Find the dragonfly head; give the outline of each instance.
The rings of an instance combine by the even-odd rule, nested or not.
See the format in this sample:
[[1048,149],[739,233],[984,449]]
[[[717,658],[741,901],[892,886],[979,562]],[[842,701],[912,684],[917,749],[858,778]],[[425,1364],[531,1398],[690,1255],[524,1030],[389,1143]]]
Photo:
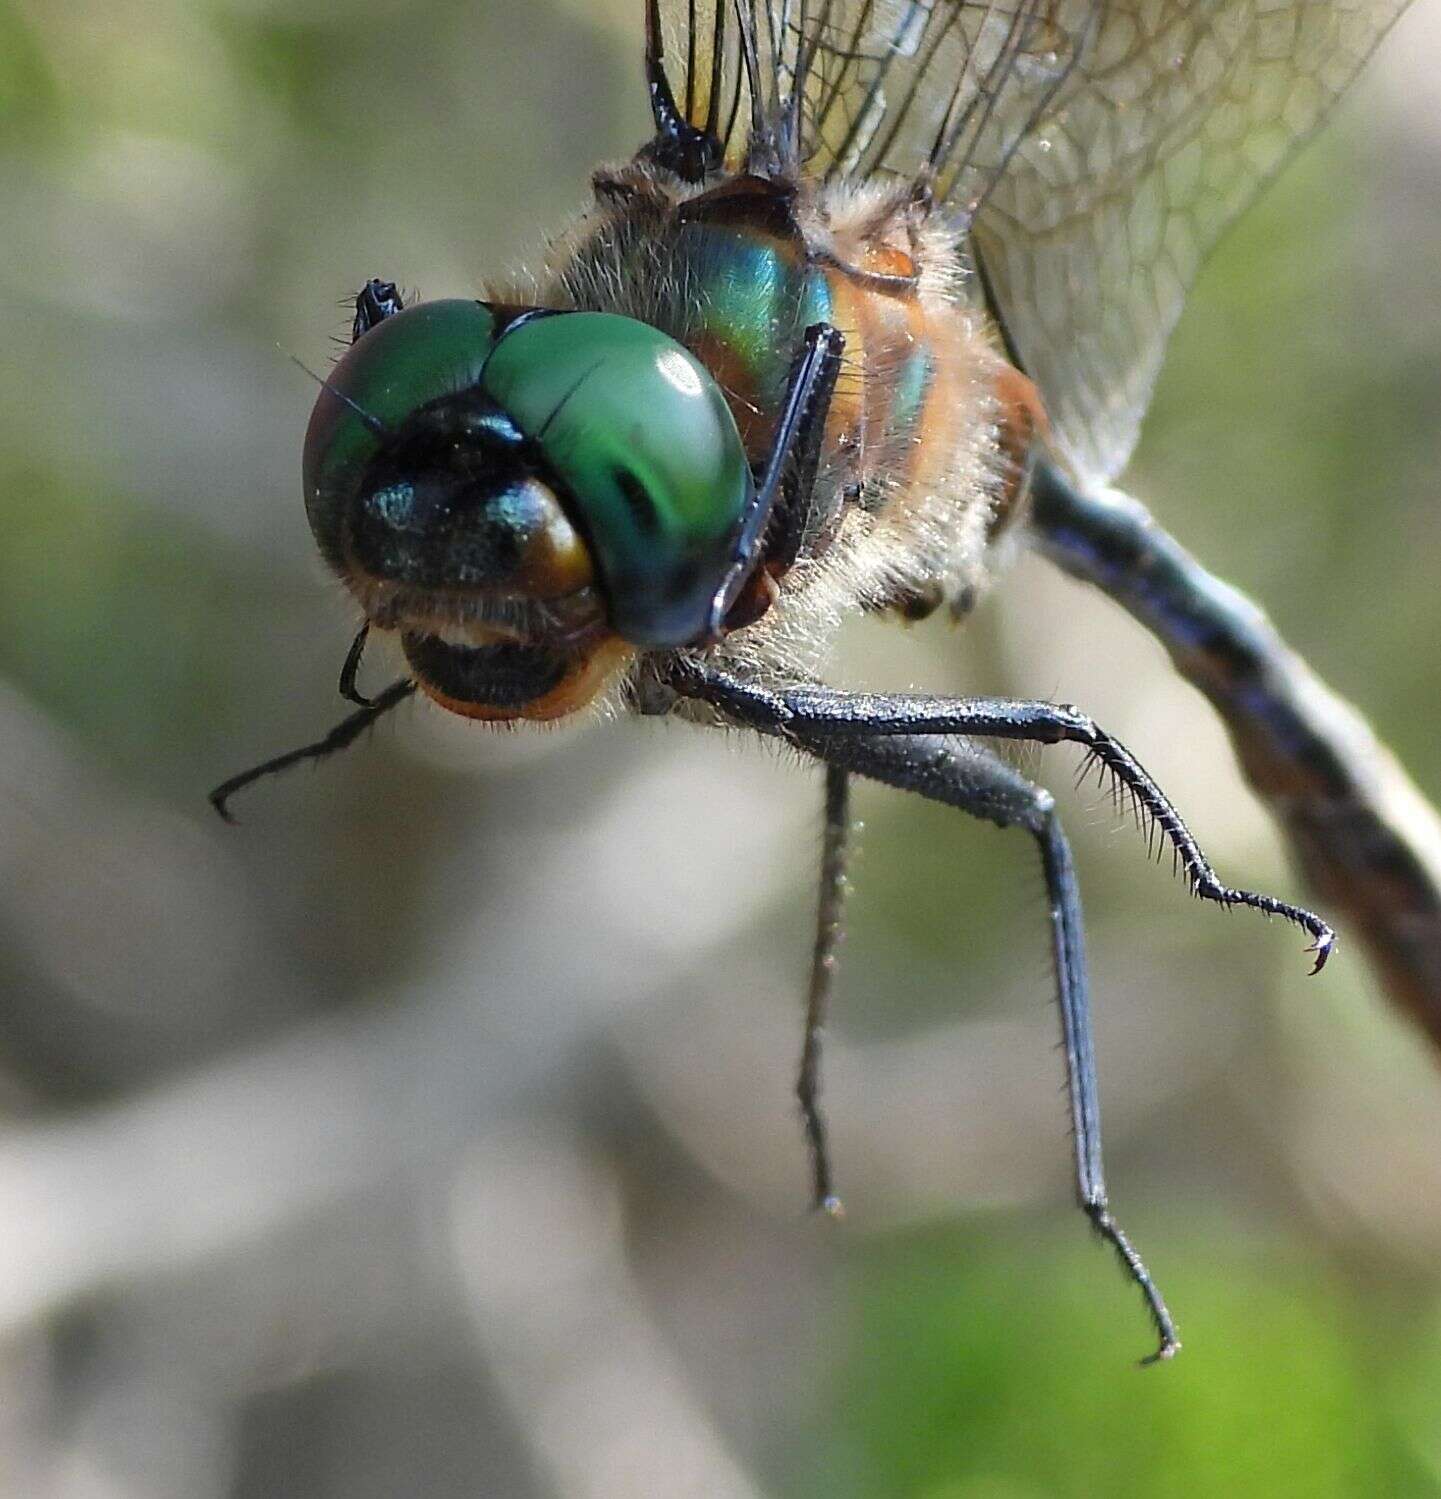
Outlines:
[[411,667],[424,690],[453,710],[483,718],[555,718],[584,704],[631,650],[680,647],[704,636],[711,602],[722,582],[754,482],[732,414],[712,376],[685,348],[647,324],[610,314],[525,312],[466,299],[417,304],[380,322],[349,348],[324,384],[306,434],[304,473],[307,514],[320,550],[378,627],[398,630]]

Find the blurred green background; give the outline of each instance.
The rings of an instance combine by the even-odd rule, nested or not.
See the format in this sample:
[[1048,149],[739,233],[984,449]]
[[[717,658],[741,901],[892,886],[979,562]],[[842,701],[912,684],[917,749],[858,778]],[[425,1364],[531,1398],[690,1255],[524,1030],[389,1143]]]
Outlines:
[[[342,760],[251,792],[226,830],[203,802],[217,780],[336,721],[335,676],[356,621],[314,557],[299,498],[299,447],[314,388],[288,356],[322,369],[349,321],[342,303],[371,274],[435,296],[478,291],[563,229],[596,161],[628,154],[647,129],[633,0],[0,0],[0,1100],[0,1494],[113,1499],[663,1495],[1001,1499],[1054,1495],[1417,1495],[1441,1492],[1441,1079],[1423,1043],[1388,1010],[1354,944],[1313,983],[1293,932],[1191,904],[1059,750],[1026,761],[1064,795],[1087,899],[1112,1196],[1176,1310],[1187,1350],[1172,1367],[1136,1370],[1150,1337],[1139,1305],[1074,1211],[1039,879],[1025,841],[869,791],[825,1091],[848,1216],[839,1226],[805,1214],[806,1164],[791,1101],[818,835],[817,778],[758,749],[662,724],[514,736],[407,709]],[[1436,561],[1441,554],[1441,38],[1434,9],[1407,17],[1361,86],[1212,261],[1177,340],[1129,483],[1210,566],[1261,598],[1292,643],[1367,713],[1429,791],[1441,789]],[[966,629],[855,627],[835,669],[844,682],[1053,695],[1082,704],[1143,756],[1227,876],[1286,895],[1303,890],[1201,702],[1117,610],[1027,560]]]

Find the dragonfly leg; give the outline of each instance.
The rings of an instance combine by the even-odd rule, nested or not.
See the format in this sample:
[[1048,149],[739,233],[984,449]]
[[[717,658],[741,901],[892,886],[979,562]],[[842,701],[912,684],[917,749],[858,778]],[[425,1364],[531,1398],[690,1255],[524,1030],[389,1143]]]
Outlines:
[[1004,828],[1019,827],[1032,834],[1040,853],[1047,892],[1061,1029],[1072,1123],[1078,1203],[1100,1237],[1114,1250],[1126,1274],[1141,1292],[1157,1336],[1157,1347],[1143,1362],[1169,1359],[1181,1348],[1175,1323],[1148,1269],[1111,1211],[1102,1165],[1101,1126],[1080,896],[1071,853],[1050,793],[1033,784],[989,750],[965,741],[929,736],[836,738],[799,732],[793,737],[800,747],[823,758],[827,764],[954,807]]
[[355,313],[352,328],[352,342],[356,341],[378,323],[403,310],[405,302],[395,284],[372,277],[354,298]]
[[363,708],[374,707],[374,700],[367,698],[358,690],[356,682],[368,637],[370,625],[368,619],[360,627],[347,653],[338,683],[338,693],[345,699]]
[[766,687],[742,680],[692,658],[678,658],[667,667],[669,684],[682,695],[705,700],[742,725],[810,745],[863,737],[924,734],[963,735],[1050,744],[1068,742],[1084,745],[1094,761],[1126,791],[1143,826],[1156,829],[1169,844],[1194,896],[1229,908],[1240,906],[1285,919],[1310,934],[1315,973],[1321,969],[1335,944],[1334,930],[1314,913],[1268,895],[1229,886],[1221,881],[1170,800],[1136,758],[1089,717],[1073,707],[1037,701],[983,698],[955,699],[919,694],[848,693],[810,683]]
[[828,414],[841,368],[845,345],[844,336],[831,325],[819,324],[808,327],[803,345],[793,366],[790,383],[762,487],[782,490],[779,532],[768,539],[767,561],[787,567],[796,560],[809,534],[823,529],[838,517],[815,514],[815,483]]
[[845,337],[831,325],[815,324],[808,328],[791,370],[771,449],[754,494],[738,528],[731,564],[712,602],[708,625],[710,639],[720,638],[729,611],[750,578],[777,507],[784,497],[782,534],[772,538],[766,557],[787,564],[795,559],[804,536],[826,420],[841,365]]
[[844,1205],[835,1191],[825,1121],[819,1105],[821,1049],[843,928],[847,854],[850,832],[849,773],[839,766],[826,765],[823,838],[816,929],[808,992],[803,1046],[796,1088],[812,1165],[814,1209],[839,1217]]
[[413,694],[416,685],[410,678],[402,678],[391,684],[367,706],[345,718],[320,740],[277,756],[226,780],[209,794],[210,803],[224,821],[234,822],[227,803],[236,793],[258,780],[283,771],[299,763],[321,759],[346,748],[379,718]]
[[1102,1167],[1101,1130],[1079,891],[1070,851],[1050,793],[1028,781],[990,751],[963,738],[926,733],[835,734],[790,720],[779,709],[780,694],[764,694],[746,704],[740,693],[701,694],[753,728],[780,736],[825,763],[829,777],[859,775],[963,811],[1004,828],[1020,827],[1035,839],[1043,865],[1051,923],[1053,955],[1073,1129],[1077,1200],[1097,1233],[1114,1250],[1129,1278],[1140,1290],[1157,1336],[1157,1348],[1144,1362],[1170,1358],[1181,1347],[1173,1318],[1146,1266],[1111,1211]]

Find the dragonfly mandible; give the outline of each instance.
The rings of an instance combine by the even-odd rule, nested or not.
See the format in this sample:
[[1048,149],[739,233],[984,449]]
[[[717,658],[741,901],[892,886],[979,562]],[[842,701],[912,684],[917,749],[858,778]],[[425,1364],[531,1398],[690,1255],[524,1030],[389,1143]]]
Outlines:
[[[1195,896],[1284,918],[1306,932],[1317,970],[1332,950],[1331,926],[1300,906],[1222,883],[1168,798],[1132,753],[1080,710],[1048,702],[837,692],[821,680],[829,639],[847,613],[965,616],[1031,526],[1057,536],[1128,459],[1167,338],[1206,248],[1349,82],[1403,0],[1154,0],[637,0],[637,25],[655,133],[631,160],[595,171],[593,200],[538,273],[475,298],[405,303],[392,282],[372,279],[356,297],[352,345],[321,383],[303,455],[306,509],[319,549],[364,616],[339,684],[359,708],[323,738],[231,778],[211,795],[222,816],[236,791],[265,775],[337,752],[415,692],[483,724],[542,722],[611,707],[746,729],[783,741],[825,768],[825,824],[819,914],[798,1084],[817,1208],[839,1211],[819,1097],[820,1050],[841,920],[852,777],[865,777],[1031,835],[1045,875],[1081,1209],[1143,1294],[1162,1360],[1181,1346],[1167,1303],[1112,1212],[1105,1181],[1077,875],[1052,797],[981,742],[1079,743],[1172,848]],[[357,668],[370,630],[396,633],[410,670],[371,701],[356,691]]]

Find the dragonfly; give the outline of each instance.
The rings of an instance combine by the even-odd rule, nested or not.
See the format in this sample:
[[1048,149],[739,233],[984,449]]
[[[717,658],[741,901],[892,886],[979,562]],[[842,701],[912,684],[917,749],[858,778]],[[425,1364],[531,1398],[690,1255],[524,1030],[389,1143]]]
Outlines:
[[[1173,856],[1194,896],[1280,918],[1304,932],[1318,972],[1335,944],[1332,926],[1306,908],[1223,882],[1175,807],[1135,754],[1080,709],[1048,701],[838,691],[823,680],[830,639],[847,615],[965,617],[1027,541],[1131,603],[1163,638],[1185,636],[1196,619],[1224,636],[1246,620],[1139,507],[1107,489],[1130,455],[1167,340],[1206,250],[1345,89],[1405,0],[637,0],[637,38],[654,131],[631,160],[596,169],[591,201],[539,270],[471,297],[410,302],[379,276],[357,293],[351,345],[320,381],[302,458],[306,512],[320,553],[362,616],[339,683],[355,710],[322,738],[229,778],[210,797],[225,818],[234,794],[261,778],[338,752],[416,693],[482,725],[541,723],[613,709],[747,731],[782,742],[822,768],[824,812],[818,913],[797,1086],[817,1209],[840,1213],[820,1097],[820,1061],[843,915],[852,780],[862,777],[1029,835],[1044,873],[1080,1209],[1142,1295],[1161,1361],[1181,1347],[1175,1321],[1146,1264],[1113,1212],[1105,1179],[1082,913],[1074,861],[1052,795],[996,752],[994,741],[1079,745]],[[398,636],[408,671],[371,699],[356,684],[370,633]]]

